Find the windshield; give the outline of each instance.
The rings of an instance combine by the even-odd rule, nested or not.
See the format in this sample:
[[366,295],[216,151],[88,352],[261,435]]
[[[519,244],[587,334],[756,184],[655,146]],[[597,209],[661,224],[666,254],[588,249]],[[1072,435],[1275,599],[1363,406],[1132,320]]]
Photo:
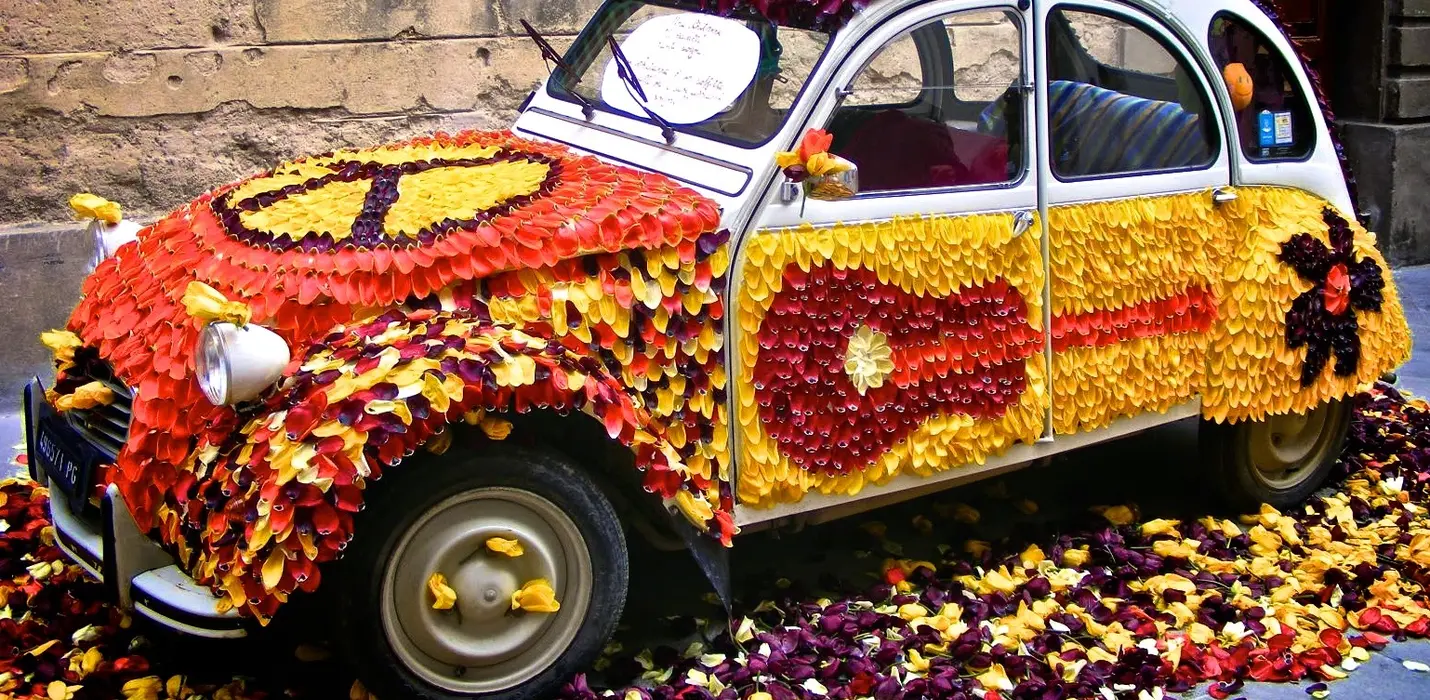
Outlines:
[[[677,130],[744,146],[762,145],[778,131],[828,45],[829,34],[778,26],[759,16],[718,17],[668,5],[632,0],[613,0],[604,4],[564,57],[571,71],[557,70],[549,84],[552,95],[569,100],[573,91],[600,109],[651,121],[641,108],[642,103]],[[607,40],[614,36],[631,65],[645,99],[619,77]]]

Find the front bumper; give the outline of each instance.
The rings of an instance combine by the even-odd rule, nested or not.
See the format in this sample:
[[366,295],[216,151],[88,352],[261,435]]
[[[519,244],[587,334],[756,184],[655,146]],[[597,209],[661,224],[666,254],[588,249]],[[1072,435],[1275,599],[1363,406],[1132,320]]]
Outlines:
[[[232,610],[222,613],[217,611],[218,598],[207,588],[197,583],[173,562],[173,558],[139,530],[117,488],[111,484],[105,489],[98,514],[89,511],[64,494],[56,493],[49,499],[50,516],[56,532],[56,543],[63,553],[101,582],[120,605],[161,625],[177,631],[208,638],[238,638],[246,636],[249,622]],[[52,413],[45,401],[43,389],[37,378],[24,388],[25,421],[30,477],[44,487],[51,481],[35,444],[40,417]],[[62,439],[80,441],[84,438],[74,431],[65,433],[61,425],[59,429]]]

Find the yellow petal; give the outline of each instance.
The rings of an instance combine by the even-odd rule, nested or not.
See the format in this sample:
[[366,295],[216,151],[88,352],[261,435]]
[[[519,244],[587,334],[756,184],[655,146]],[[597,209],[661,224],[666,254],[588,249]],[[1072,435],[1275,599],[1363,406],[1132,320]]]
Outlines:
[[430,401],[432,412],[439,414],[446,414],[450,407],[450,399],[441,381],[435,373],[427,372],[423,374],[421,394]]
[[1153,543],[1153,552],[1159,556],[1166,558],[1175,558],[1188,559],[1195,553],[1195,549],[1191,548],[1183,542],[1172,540],[1159,540]]
[[1203,645],[1211,643],[1216,637],[1216,633],[1209,627],[1199,622],[1194,622],[1189,626],[1187,631],[1188,637],[1194,643]]
[[505,555],[509,557],[518,557],[523,555],[524,550],[520,542],[515,539],[508,539],[500,537],[492,537],[486,540],[485,545],[488,550]]
[[69,205],[79,219],[91,218],[100,220],[110,224],[116,224],[122,219],[122,211],[120,205],[90,193],[80,193],[72,196],[69,201]]
[[806,166],[808,171],[812,176],[821,177],[840,173],[848,170],[850,166],[848,162],[826,152],[812,154]]
[[40,336],[41,341],[54,355],[58,360],[73,361],[74,351],[83,345],[82,340],[72,331],[55,329],[43,332]]
[[277,587],[282,577],[286,560],[280,547],[275,547],[262,566],[262,577],[265,590],[272,591]]
[[168,697],[176,699],[185,697],[185,690],[187,690],[185,686],[184,677],[179,675],[174,675],[169,678],[165,685],[166,692]]
[[549,582],[545,578],[529,581],[512,595],[511,610],[519,609],[529,612],[554,613],[560,609],[560,605]]
[[80,676],[82,677],[95,671],[104,659],[104,658],[98,646],[86,650],[79,660]]
[[775,153],[775,161],[777,166],[781,169],[800,164],[800,158],[798,152],[794,151],[783,151]]
[[1011,594],[1016,590],[1018,584],[1002,570],[994,570],[988,572],[984,577],[984,581],[993,589],[1004,593]]
[[930,666],[930,661],[926,659],[915,649],[909,649],[908,654],[909,660],[906,665],[907,669],[917,672],[926,672]]
[[489,439],[496,440],[504,440],[510,433],[512,429],[512,424],[508,421],[498,418],[488,416],[480,419],[479,426],[484,433]]
[[1103,517],[1108,520],[1111,524],[1118,526],[1124,526],[1132,523],[1135,519],[1135,515],[1131,509],[1124,505],[1120,505],[1105,509],[1102,513]]
[[1029,545],[1020,556],[1020,560],[1023,566],[1028,567],[1035,567],[1045,559],[1045,553],[1036,545]]
[[249,307],[241,302],[230,301],[221,293],[200,281],[194,280],[189,283],[182,297],[182,302],[188,314],[193,317],[208,322],[227,322],[239,326],[244,326],[249,322],[251,315]]
[[163,681],[157,676],[148,676],[127,681],[120,690],[126,700],[156,700],[163,689]]
[[1105,661],[1112,663],[1117,663],[1118,656],[1101,647],[1092,647],[1087,650],[1088,660],[1092,662]]
[[427,582],[428,587],[434,598],[432,608],[436,610],[447,610],[453,608],[457,599],[457,594],[448,584],[443,573],[432,573]]
[[56,409],[62,412],[73,409],[91,409],[99,406],[112,404],[115,398],[113,391],[105,384],[96,380],[82,385],[70,394],[58,397],[55,403]]
[[348,696],[349,700],[376,700],[376,697],[369,693],[359,680],[355,680],[349,690]]
[[440,455],[444,454],[449,450],[452,443],[452,434],[450,430],[447,430],[430,438],[422,445],[427,451],[433,454]]
[[1014,687],[1001,664],[995,663],[985,672],[977,676],[976,679],[984,688],[991,690],[1005,690],[1012,691]]
[[707,501],[697,497],[687,490],[681,489],[673,499],[678,507],[690,522],[703,530],[708,528],[708,522],[714,515],[713,510]]
[[1143,536],[1168,535],[1178,535],[1176,528],[1179,523],[1175,520],[1159,519],[1161,518],[1142,523],[1141,530]]

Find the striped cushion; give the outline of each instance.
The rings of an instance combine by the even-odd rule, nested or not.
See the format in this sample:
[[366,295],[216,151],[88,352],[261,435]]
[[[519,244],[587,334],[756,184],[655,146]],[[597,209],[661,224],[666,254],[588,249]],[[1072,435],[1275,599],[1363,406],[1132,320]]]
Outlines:
[[[1081,82],[1053,81],[1049,87],[1052,138],[1056,172],[1066,177],[1147,170],[1165,170],[1198,165],[1206,160],[1209,151],[1199,118],[1175,103],[1139,98]],[[1000,135],[1004,128],[1001,99],[986,109],[980,119],[980,131]]]

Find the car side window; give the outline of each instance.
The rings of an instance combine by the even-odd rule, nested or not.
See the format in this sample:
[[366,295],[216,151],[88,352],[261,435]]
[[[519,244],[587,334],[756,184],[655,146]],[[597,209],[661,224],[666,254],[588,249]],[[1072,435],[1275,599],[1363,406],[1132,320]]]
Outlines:
[[1209,41],[1213,57],[1222,73],[1233,106],[1242,153],[1251,161],[1297,160],[1308,155],[1314,147],[1316,136],[1315,124],[1309,104],[1289,63],[1272,42],[1258,30],[1231,14],[1222,12],[1212,22]]
[[1209,99],[1195,77],[1195,67],[1154,33],[1125,18],[1083,9],[1057,8],[1049,15],[1047,60],[1049,84],[1050,160],[1053,173],[1063,180],[1113,175],[1197,169],[1211,165],[1218,151],[1216,119]]
[[1010,183],[1020,179],[1025,167],[1025,139],[1020,78],[1022,71],[1022,32],[1017,15],[1005,10],[980,10],[955,14],[917,26],[885,45],[859,73],[825,128],[833,134],[832,152],[858,165],[861,192],[889,192]]

